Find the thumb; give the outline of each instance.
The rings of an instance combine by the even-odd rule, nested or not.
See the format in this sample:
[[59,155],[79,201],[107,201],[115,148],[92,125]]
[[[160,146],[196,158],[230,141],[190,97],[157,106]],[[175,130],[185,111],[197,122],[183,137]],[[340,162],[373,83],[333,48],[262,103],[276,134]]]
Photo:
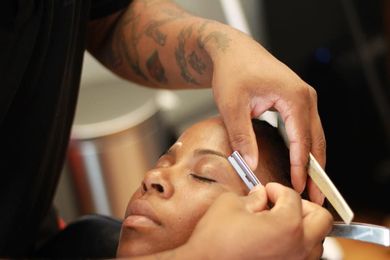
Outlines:
[[267,209],[267,203],[268,199],[267,198],[267,194],[265,188],[260,184],[259,184],[252,189],[248,195],[243,198],[246,209],[250,212],[253,213],[259,212],[264,210]]

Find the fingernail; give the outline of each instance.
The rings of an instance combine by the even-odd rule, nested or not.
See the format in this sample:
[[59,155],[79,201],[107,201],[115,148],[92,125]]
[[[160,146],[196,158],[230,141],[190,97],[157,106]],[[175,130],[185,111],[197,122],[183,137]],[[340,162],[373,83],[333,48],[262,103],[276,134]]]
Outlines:
[[252,159],[253,158],[247,155],[244,155],[244,159],[245,161],[252,170],[254,170],[254,160]]
[[302,194],[305,189],[306,183],[297,183],[295,180],[295,183],[293,179],[292,181],[293,187],[297,193],[298,192],[300,194]]
[[255,186],[250,190],[249,194],[253,193],[260,190],[262,187],[262,186],[263,185],[259,184]]
[[301,194],[305,191],[306,185],[306,183],[304,183],[300,185],[299,190],[296,191],[300,194]]

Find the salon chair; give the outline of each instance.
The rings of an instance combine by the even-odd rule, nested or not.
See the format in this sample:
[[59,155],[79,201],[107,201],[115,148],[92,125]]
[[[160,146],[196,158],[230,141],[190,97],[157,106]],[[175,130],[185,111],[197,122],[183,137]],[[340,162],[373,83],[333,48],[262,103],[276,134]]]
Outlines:
[[105,258],[114,258],[116,255],[116,251],[119,240],[121,225],[121,221],[110,217],[95,215],[87,215],[68,225],[62,230],[46,241],[36,252],[35,257],[52,258]]

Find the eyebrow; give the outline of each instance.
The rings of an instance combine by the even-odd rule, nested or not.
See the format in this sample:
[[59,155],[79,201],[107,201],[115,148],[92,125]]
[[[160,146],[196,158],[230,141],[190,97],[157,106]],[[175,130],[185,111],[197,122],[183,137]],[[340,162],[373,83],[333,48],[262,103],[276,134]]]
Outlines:
[[213,155],[221,157],[225,159],[227,159],[227,156],[222,153],[221,152],[209,149],[198,149],[194,150],[194,152],[195,157],[196,156],[203,155]]

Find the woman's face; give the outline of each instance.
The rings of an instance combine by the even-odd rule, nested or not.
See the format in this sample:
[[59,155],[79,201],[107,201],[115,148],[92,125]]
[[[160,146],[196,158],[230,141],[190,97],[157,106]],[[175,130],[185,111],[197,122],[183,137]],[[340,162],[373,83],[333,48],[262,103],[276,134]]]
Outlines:
[[217,197],[224,192],[230,191],[244,196],[248,191],[226,158],[233,152],[229,146],[227,134],[220,119],[209,119],[193,126],[183,133],[176,143],[159,159],[155,167],[147,172],[141,185],[131,198],[126,211],[125,219],[122,226],[120,241],[117,253],[118,257],[150,254],[178,247],[187,241],[198,221]]

